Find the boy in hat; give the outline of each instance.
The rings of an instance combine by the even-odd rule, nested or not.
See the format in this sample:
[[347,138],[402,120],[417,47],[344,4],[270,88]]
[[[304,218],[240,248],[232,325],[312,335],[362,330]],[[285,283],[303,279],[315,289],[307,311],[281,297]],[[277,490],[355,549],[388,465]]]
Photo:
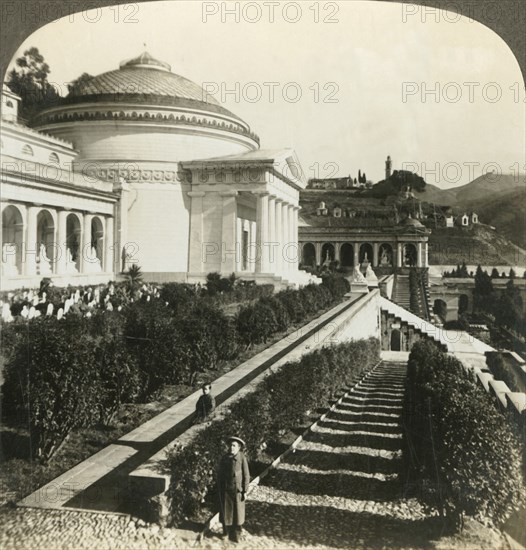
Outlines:
[[196,413],[194,422],[196,423],[204,421],[215,409],[216,404],[214,398],[211,393],[211,383],[204,383],[202,386],[203,395],[200,396],[196,404]]
[[221,521],[223,525],[224,533],[228,535],[230,540],[238,543],[241,532],[241,528],[245,519],[245,496],[248,490],[250,475],[247,461],[243,451],[246,443],[238,437],[230,437],[227,441],[229,451],[220,459],[218,470],[218,488],[220,503],[220,513]]

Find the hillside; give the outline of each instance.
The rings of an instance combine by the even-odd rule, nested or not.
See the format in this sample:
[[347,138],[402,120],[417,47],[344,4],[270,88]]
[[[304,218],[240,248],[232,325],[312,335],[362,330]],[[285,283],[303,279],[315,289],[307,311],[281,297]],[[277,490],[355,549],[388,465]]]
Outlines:
[[491,200],[483,199],[474,200],[466,203],[466,208],[477,212],[481,221],[487,224],[495,227],[499,234],[505,237],[521,247],[526,248],[526,188],[519,188],[507,192],[498,196],[494,196]]
[[415,193],[415,197],[420,200],[425,202],[432,203],[439,205],[455,206],[457,201],[454,189],[449,190],[445,190],[431,184],[427,184],[423,192],[419,193]]
[[495,175],[491,174],[487,174],[477,178],[471,182],[463,186],[449,190],[454,192],[458,206],[464,206],[473,201],[484,199],[488,200],[498,195],[501,195],[521,188],[526,189],[526,181],[524,175],[519,176],[510,174]]
[[526,265],[526,252],[517,247],[505,237],[501,235],[486,225],[475,225],[471,229],[461,228],[445,228],[433,229],[429,241],[429,261],[430,265],[449,264],[459,264],[463,262],[472,265]]

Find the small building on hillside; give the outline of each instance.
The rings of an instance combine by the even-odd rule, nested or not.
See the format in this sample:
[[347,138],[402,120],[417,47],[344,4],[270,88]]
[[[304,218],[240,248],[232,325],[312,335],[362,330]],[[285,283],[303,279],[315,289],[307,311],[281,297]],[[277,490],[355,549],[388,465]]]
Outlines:
[[457,217],[455,221],[455,225],[462,227],[470,227],[475,224],[479,223],[478,215],[474,212],[465,212]]

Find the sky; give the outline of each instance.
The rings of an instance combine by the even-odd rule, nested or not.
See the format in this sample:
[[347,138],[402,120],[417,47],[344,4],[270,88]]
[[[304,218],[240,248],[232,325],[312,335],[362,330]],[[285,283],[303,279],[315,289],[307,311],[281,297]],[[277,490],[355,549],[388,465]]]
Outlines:
[[524,85],[518,64],[508,45],[495,33],[476,21],[444,11],[394,3],[355,1],[325,2],[223,2],[179,1],[130,4],[80,12],[46,25],[27,38],[15,54],[14,60],[30,46],[37,46],[52,70],[48,79],[66,92],[66,84],[84,72],[94,75],[118,68],[119,62],[136,56],[146,49],[155,57],[169,63],[175,72],[205,87],[217,100],[248,123],[261,138],[261,149],[294,148],[307,178],[357,175],[359,169],[375,182],[383,179],[386,155],[392,156],[394,169],[408,169],[423,176],[427,182],[446,189],[465,184],[485,172],[524,174],[526,170],[526,107]]

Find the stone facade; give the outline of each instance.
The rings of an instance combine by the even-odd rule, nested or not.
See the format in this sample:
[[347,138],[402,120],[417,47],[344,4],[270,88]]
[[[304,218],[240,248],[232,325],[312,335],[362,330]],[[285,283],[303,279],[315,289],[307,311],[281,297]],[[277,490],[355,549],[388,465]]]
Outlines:
[[[4,234],[3,272],[10,281],[1,287],[35,286],[42,275],[53,275],[55,284],[96,282],[100,277],[112,278],[133,264],[139,265],[148,281],[205,281],[207,273],[214,271],[282,284],[303,284],[313,278],[298,272],[297,232],[299,192],[307,183],[294,175],[303,173],[293,151],[260,151],[258,138],[246,123],[208,96],[200,86],[172,72],[169,65],[146,54],[120,64],[120,68],[91,78],[59,102],[36,115],[32,130],[16,123],[16,96],[4,87],[5,127],[2,132],[2,186]],[[25,251],[11,252],[34,241],[42,254],[31,261]],[[60,257],[53,247],[64,241],[68,243]],[[77,252],[82,248],[88,259]]]

